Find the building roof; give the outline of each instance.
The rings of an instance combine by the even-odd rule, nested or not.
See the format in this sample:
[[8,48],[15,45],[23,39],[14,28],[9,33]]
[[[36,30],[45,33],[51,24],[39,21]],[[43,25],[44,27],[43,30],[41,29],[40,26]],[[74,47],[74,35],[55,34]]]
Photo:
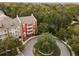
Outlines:
[[[20,19],[21,23],[23,23],[32,24],[34,20],[35,21],[36,21],[35,17],[33,15],[29,16],[21,17],[17,17],[13,19],[3,14],[4,15],[0,15],[0,32],[1,32],[7,29],[15,28],[21,25],[19,21]],[[19,20],[18,21],[18,19],[19,19]]]
[[3,31],[7,29],[15,28],[20,25],[19,24],[18,20],[13,19],[7,16],[2,16],[4,17],[0,17],[0,31]]
[[32,24],[34,20],[35,21],[37,20],[35,18],[32,14],[31,16],[19,17],[19,19],[20,19],[22,23]]
[[[7,27],[12,23],[11,22],[10,20],[13,20],[9,17],[4,15],[2,16],[1,14],[0,21],[0,26],[3,25],[6,27]],[[8,25],[8,26],[7,26],[7,25]]]

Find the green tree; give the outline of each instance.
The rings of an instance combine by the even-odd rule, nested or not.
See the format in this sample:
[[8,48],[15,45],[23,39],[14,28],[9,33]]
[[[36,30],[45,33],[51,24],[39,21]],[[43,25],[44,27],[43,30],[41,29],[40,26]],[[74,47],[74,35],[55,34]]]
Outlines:
[[16,47],[18,47],[22,50],[23,49],[22,46],[23,46],[21,41],[19,41],[19,39],[14,38],[16,37],[8,36],[10,37],[6,37],[4,40],[0,41],[0,55],[8,55],[6,56],[12,55],[16,55],[17,53]]
[[48,32],[48,24],[46,23],[40,23],[38,27],[37,28],[37,33],[40,34],[46,32]]
[[70,39],[68,43],[72,48],[76,55],[79,56],[79,34],[78,36],[76,35],[72,35],[72,39]]
[[45,57],[45,54],[55,55],[53,54],[58,55],[60,55],[60,49],[57,47],[56,42],[56,40],[59,38],[57,38],[51,34],[49,33],[42,33],[39,37],[38,35],[37,42],[34,46],[35,50],[36,49],[35,53],[36,51],[36,54],[40,55],[44,55]]

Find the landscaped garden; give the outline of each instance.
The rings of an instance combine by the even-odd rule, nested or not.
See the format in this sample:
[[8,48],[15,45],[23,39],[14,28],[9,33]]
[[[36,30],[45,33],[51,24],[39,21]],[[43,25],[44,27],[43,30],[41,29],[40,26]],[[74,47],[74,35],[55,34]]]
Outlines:
[[37,38],[37,43],[35,44],[33,49],[35,49],[33,51],[34,55],[39,56],[59,56],[60,54],[60,50],[56,43],[57,38],[52,35],[48,33],[45,33],[41,35]]

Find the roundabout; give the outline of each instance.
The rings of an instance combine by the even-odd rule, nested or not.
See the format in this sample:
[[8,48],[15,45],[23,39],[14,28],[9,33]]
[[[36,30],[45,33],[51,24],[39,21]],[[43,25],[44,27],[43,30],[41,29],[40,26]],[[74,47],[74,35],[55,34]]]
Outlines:
[[[23,56],[34,56],[33,51],[34,50],[36,49],[33,49],[33,48],[37,41],[37,37],[33,37],[35,38],[31,38],[25,45],[25,47],[23,51],[22,52],[23,55],[21,56],[25,55]],[[70,53],[68,49],[61,41],[57,40],[56,39],[57,46],[60,48],[61,52],[60,56],[70,56]]]
[[61,52],[59,48],[56,43],[57,38],[54,36],[48,33],[43,33],[45,34],[42,34],[37,37],[37,41],[33,47],[35,51],[33,51],[33,54],[36,56],[60,56],[60,52]]

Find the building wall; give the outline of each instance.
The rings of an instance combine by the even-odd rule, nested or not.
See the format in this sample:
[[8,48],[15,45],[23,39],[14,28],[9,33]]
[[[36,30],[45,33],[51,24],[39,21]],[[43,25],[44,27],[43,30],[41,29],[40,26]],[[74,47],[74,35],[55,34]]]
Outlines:
[[20,30],[20,26],[19,26],[15,28],[14,28],[9,31],[11,34],[13,36],[17,38],[21,35]]
[[[20,28],[20,26],[19,26],[15,28],[12,28],[8,30],[10,35],[11,35],[18,38],[19,36],[26,37],[29,35],[34,34],[35,34],[37,24],[35,20],[32,24],[25,24],[23,23]],[[5,33],[5,31],[1,32],[0,33],[0,39],[2,39],[6,37],[7,35],[7,29]]]
[[9,32],[9,35],[12,36],[16,37],[17,38],[21,35],[20,32],[20,27],[18,27],[9,29],[8,30],[7,32],[7,29],[6,29],[0,32],[0,39],[3,39],[8,36],[8,32]]
[[1,31],[0,34],[0,39],[4,39],[6,36],[7,32],[3,31]]
[[[33,22],[31,24],[23,23],[21,21],[20,18],[17,16],[15,22],[14,23],[16,23],[19,22],[19,25],[16,24],[14,26],[16,27],[13,27],[11,26],[11,28],[9,27],[9,30],[8,30],[10,34],[11,34],[12,36],[19,37],[19,36],[22,36],[22,37],[27,37],[28,35],[35,34],[36,28],[37,28],[37,21],[33,15],[32,13],[31,17],[34,17],[32,19]],[[5,32],[5,30],[7,31],[7,29],[4,29],[3,32],[2,31],[0,32],[0,40],[1,38],[3,39],[4,38],[7,36],[7,33]],[[17,19],[18,21],[16,22]],[[5,25],[5,22],[4,25]],[[34,21],[33,20],[34,20]],[[30,22],[29,22],[30,23]],[[16,25],[17,25],[17,26]]]
[[27,37],[28,35],[35,34],[36,28],[36,22],[35,21],[31,24],[24,24],[23,22],[22,27],[22,37]]

